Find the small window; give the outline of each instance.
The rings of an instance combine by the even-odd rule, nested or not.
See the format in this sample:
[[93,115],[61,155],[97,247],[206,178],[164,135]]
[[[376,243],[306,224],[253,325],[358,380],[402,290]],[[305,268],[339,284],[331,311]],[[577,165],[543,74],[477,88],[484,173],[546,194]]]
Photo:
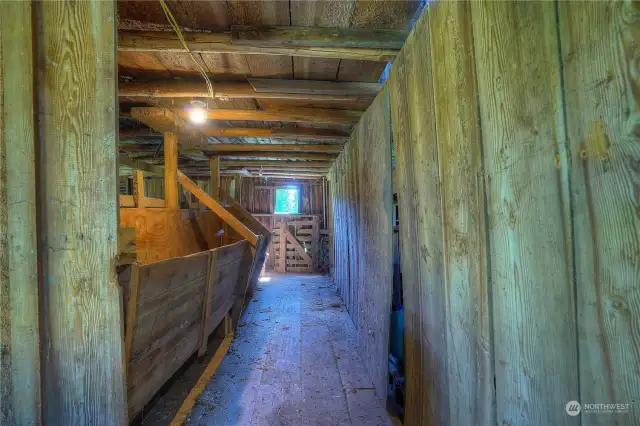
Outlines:
[[282,188],[277,188],[276,190],[275,203],[276,201],[275,210],[275,214],[295,214],[299,213],[299,188],[295,187],[284,187]]

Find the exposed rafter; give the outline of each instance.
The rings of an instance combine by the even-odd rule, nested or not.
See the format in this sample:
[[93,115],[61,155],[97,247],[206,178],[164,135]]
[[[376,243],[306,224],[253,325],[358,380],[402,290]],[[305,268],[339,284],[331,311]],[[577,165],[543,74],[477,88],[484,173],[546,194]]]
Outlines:
[[212,153],[217,153],[220,155],[232,155],[233,152],[253,152],[265,154],[276,152],[287,153],[303,152],[314,153],[340,153],[344,146],[340,144],[318,145],[320,144],[212,144],[198,149]]
[[[222,99],[244,99],[248,98],[265,99],[349,102],[370,102],[379,90],[381,85],[374,83],[361,83],[339,82],[309,81],[256,79],[252,79],[248,82],[223,82],[215,83],[215,97]],[[150,81],[148,82],[127,82],[119,84],[119,96],[130,97],[167,97],[174,98],[209,97],[205,82],[181,81]]]
[[[301,128],[289,127],[261,128],[235,128],[207,128],[199,129],[202,134],[206,136],[219,137],[239,137],[262,138],[308,141],[330,141],[343,142],[349,139],[349,133],[331,129]],[[133,139],[141,137],[162,137],[161,133],[148,130],[124,130],[120,132],[120,139]]]
[[275,160],[221,160],[221,167],[224,169],[230,167],[264,167],[269,166],[287,168],[305,167],[308,168],[326,168],[330,166],[333,161],[297,161]]
[[[364,112],[358,111],[314,108],[289,108],[274,108],[266,111],[260,110],[218,109],[210,109],[206,112],[209,120],[221,120],[266,121],[303,122],[309,122],[335,124],[353,124],[357,122]],[[176,114],[182,117],[187,117],[188,113],[184,110],[176,109],[172,109]],[[134,110],[142,108],[132,108],[132,115]]]
[[271,27],[247,25],[236,25],[231,28],[232,43],[256,46],[280,46],[317,47],[343,47],[400,50],[408,36],[408,31],[403,29],[378,29],[309,27],[275,26]]
[[[400,48],[387,48],[390,38],[388,34],[380,34],[378,30],[354,29],[343,29],[343,34],[336,34],[334,29],[317,29],[311,38],[297,40],[291,29],[287,35],[278,30],[272,31],[266,40],[261,41],[256,37],[247,37],[251,32],[235,30],[235,35],[231,32],[217,33],[193,32],[183,34],[191,53],[221,53],[278,55],[321,58],[363,60],[384,62],[393,61]],[[177,36],[173,32],[155,31],[149,32],[119,31],[118,51],[157,51],[186,52]],[[396,44],[400,36],[395,36],[390,39]],[[321,36],[324,31],[326,37]],[[276,37],[281,40],[276,42]]]
[[[216,154],[222,158],[233,157],[243,158],[262,157],[273,159],[291,160],[295,159],[300,160],[321,160],[333,161],[339,155],[338,153],[300,152],[281,152],[243,151],[237,152],[225,152]],[[206,151],[206,147],[197,147],[196,149],[200,151]]]

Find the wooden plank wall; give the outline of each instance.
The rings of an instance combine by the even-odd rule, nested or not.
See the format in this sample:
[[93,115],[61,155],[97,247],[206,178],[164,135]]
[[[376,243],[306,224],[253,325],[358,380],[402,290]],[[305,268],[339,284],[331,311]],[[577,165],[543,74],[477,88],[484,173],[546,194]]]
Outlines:
[[[640,321],[640,213],[640,115],[639,80],[640,10],[630,2],[595,2],[579,7],[567,2],[444,2],[428,6],[392,67],[388,81],[396,161],[395,174],[399,208],[406,332],[406,425],[587,425],[640,425],[640,407],[636,402],[640,389],[640,341],[637,337]],[[349,267],[361,270],[340,236],[359,237],[349,226],[366,208],[341,202],[355,187],[340,179],[332,181],[336,267],[333,273],[341,293],[352,294]],[[568,417],[564,406],[569,402],[630,404],[626,414],[590,414]],[[348,151],[337,163],[331,176],[354,174]],[[358,170],[354,182],[364,182],[364,170]]]
[[[574,264],[576,280],[580,396],[585,401],[610,401],[633,404],[630,417],[615,417],[620,425],[640,424],[640,408],[637,397],[640,393],[640,340],[638,336],[640,308],[640,10],[638,3],[600,2],[587,4],[579,9],[558,1],[558,10],[568,146],[568,159],[561,158],[571,165],[569,176],[572,210]],[[603,426],[613,423],[605,416],[583,415],[583,424]]]
[[336,263],[332,269],[332,275],[357,329],[357,339],[360,355],[371,376],[379,397],[385,399],[387,385],[389,333],[393,271],[392,262],[392,232],[391,153],[391,135],[389,105],[387,90],[382,90],[356,127],[343,152],[332,167],[328,176],[332,189],[333,221],[335,255]]

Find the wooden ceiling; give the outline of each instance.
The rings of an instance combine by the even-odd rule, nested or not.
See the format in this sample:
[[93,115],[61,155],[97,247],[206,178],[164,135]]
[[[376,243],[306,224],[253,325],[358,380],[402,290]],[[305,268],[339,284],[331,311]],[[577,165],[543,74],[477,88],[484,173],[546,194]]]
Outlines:
[[[210,99],[203,77],[169,25],[159,1],[118,1],[119,29],[119,46],[118,50],[121,158],[141,161],[149,165],[162,163],[162,132],[173,131],[180,133],[180,167],[196,176],[207,176],[207,155],[221,155],[223,170],[263,167],[276,171],[306,171],[315,167],[324,174],[362,113],[369,105],[380,88],[379,79],[388,63],[399,50],[407,36],[410,24],[421,11],[421,1],[376,0],[298,1],[168,0],[167,4],[182,29],[191,52],[207,73],[214,86],[214,99]],[[201,126],[189,122],[184,109],[194,99],[206,101],[208,109],[208,121]],[[219,149],[218,144],[234,144]],[[272,148],[262,149],[264,144],[272,144]]]

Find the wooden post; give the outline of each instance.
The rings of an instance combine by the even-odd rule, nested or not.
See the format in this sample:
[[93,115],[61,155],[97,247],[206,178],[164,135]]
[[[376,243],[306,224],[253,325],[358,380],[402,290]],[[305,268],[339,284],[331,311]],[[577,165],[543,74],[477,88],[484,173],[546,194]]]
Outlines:
[[133,196],[135,207],[141,208],[145,207],[144,202],[145,195],[144,184],[144,172],[140,170],[133,170]]
[[41,380],[37,242],[36,225],[36,197],[34,97],[32,73],[34,69],[32,49],[32,11],[31,2],[0,2],[0,236],[0,345],[2,352],[0,359],[0,424],[42,424],[41,407]]
[[210,183],[210,187],[211,195],[214,199],[219,200],[220,190],[220,156],[212,156],[210,159],[210,170],[211,174]]
[[277,272],[282,273],[286,273],[286,255],[287,239],[285,231],[287,228],[286,222],[281,222],[278,224],[279,232],[279,256],[278,261]]
[[168,208],[179,209],[179,197],[177,177],[178,144],[178,135],[175,133],[168,132],[164,134],[164,180],[165,202],[165,207]]
[[[89,0],[80,2],[32,2],[37,27],[33,34],[38,61],[35,65],[37,86],[38,148],[39,152],[38,235],[41,270],[40,285],[43,300],[41,304],[43,396],[43,425],[96,424],[127,425],[124,374],[124,353],[122,296],[115,269],[118,231],[117,132],[116,14],[115,1]],[[30,44],[9,60],[31,51]],[[22,83],[34,77],[26,72]],[[23,40],[8,40],[15,43]]]

